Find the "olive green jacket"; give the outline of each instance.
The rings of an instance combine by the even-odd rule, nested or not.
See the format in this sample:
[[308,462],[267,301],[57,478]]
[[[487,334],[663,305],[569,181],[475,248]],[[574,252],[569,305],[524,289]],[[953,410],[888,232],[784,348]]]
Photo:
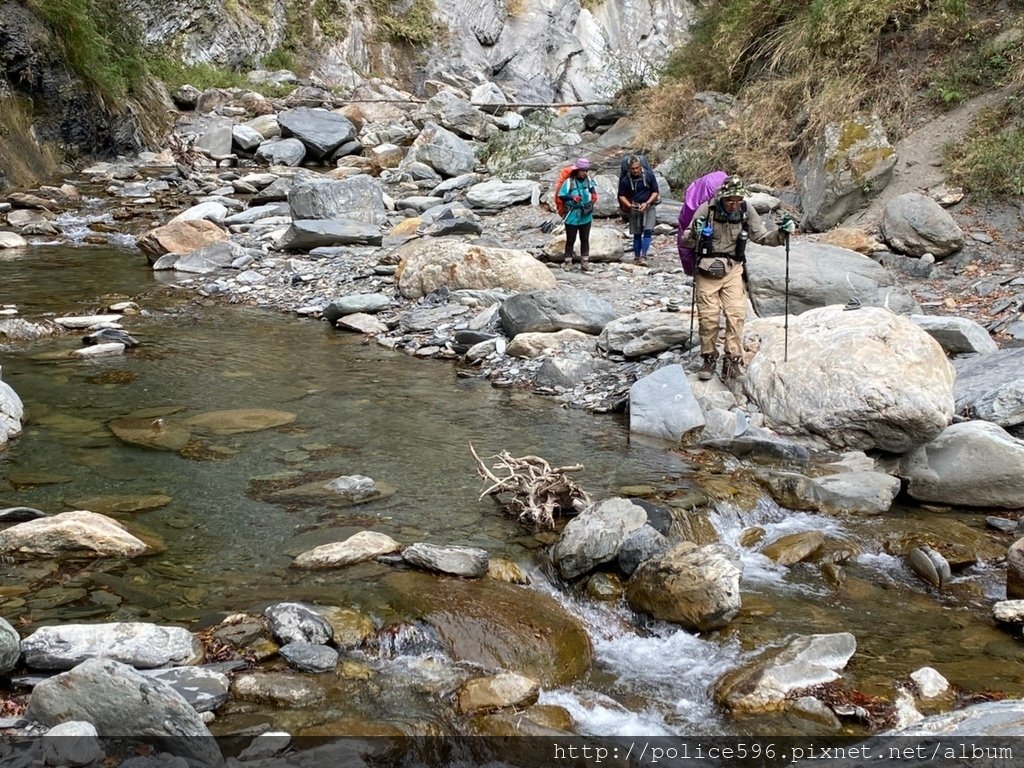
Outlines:
[[[779,246],[785,244],[785,233],[776,228],[768,230],[754,207],[747,203],[746,224],[749,241],[768,246]],[[735,253],[735,246],[743,227],[742,220],[734,223],[723,221],[712,221],[713,232],[712,241],[712,249],[715,254],[724,254],[732,257]],[[694,214],[693,221],[700,219],[708,219],[712,205],[718,205],[718,198],[701,205]],[[682,244],[696,250],[697,243],[692,230],[683,233]]]

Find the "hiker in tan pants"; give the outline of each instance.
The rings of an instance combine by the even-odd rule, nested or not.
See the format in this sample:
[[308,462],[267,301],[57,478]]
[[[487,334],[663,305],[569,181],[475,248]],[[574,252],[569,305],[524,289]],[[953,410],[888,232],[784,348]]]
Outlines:
[[715,373],[718,354],[719,316],[724,313],[726,320],[722,379],[726,382],[742,374],[743,335],[746,307],[746,291],[744,283],[745,249],[748,240],[764,245],[775,246],[784,245],[786,236],[796,230],[795,222],[786,215],[777,229],[768,230],[756,210],[743,201],[747,191],[740,176],[730,176],[723,183],[714,199],[702,205],[695,213],[692,227],[681,243],[697,251],[697,268],[695,276],[696,304],[703,364],[699,373],[700,380],[710,380]]

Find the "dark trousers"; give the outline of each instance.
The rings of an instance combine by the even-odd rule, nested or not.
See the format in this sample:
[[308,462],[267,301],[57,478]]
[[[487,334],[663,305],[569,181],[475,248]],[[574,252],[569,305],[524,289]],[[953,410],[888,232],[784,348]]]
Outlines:
[[576,239],[578,232],[580,243],[580,252],[581,260],[585,261],[589,259],[589,238],[592,222],[589,222],[580,226],[565,224],[566,238],[564,256],[564,260],[568,261],[572,259]]

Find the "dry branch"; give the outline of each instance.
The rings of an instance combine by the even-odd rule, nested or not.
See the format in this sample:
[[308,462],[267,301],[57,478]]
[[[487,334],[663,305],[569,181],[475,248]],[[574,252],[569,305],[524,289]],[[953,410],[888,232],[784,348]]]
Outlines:
[[480,500],[489,495],[496,499],[510,515],[541,528],[554,528],[554,518],[556,514],[576,514],[590,504],[589,496],[567,473],[583,470],[583,465],[578,464],[559,467],[553,467],[541,457],[529,455],[517,458],[505,451],[489,458],[493,463],[489,469],[470,443],[470,450],[477,463],[477,472],[488,484],[480,494]]

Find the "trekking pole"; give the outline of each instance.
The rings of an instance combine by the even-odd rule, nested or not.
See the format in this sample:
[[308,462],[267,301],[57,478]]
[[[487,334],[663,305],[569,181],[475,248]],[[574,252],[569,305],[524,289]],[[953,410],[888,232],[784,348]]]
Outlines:
[[785,233],[785,284],[784,293],[785,297],[784,336],[784,362],[788,362],[788,331],[789,299],[789,273],[790,251],[790,236],[788,232]]

